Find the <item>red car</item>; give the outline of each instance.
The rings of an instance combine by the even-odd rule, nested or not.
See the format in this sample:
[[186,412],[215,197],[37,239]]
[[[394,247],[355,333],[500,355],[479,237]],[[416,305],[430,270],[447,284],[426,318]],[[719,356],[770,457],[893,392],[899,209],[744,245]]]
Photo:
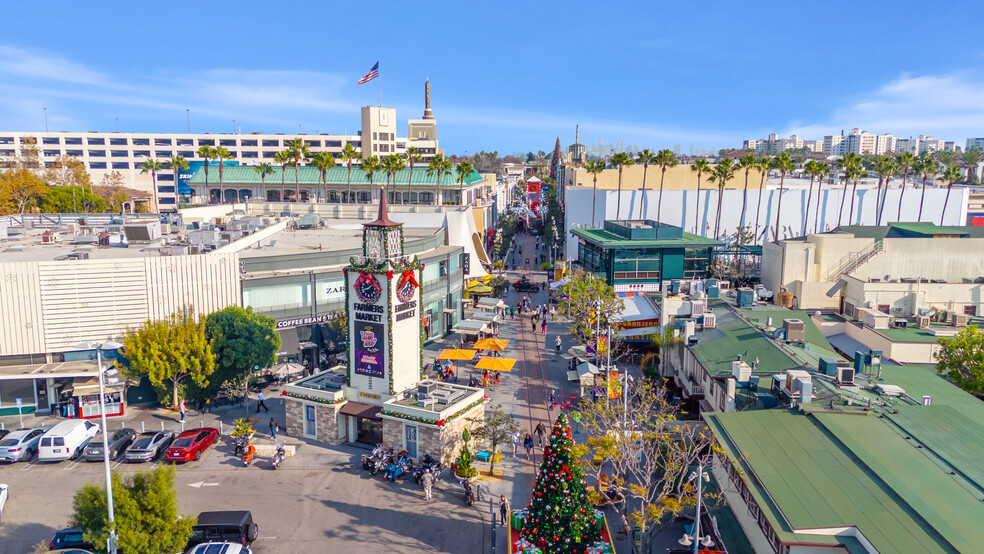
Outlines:
[[200,428],[182,432],[172,443],[166,452],[165,459],[174,462],[184,462],[199,459],[203,451],[216,442],[218,435],[218,430],[214,428]]

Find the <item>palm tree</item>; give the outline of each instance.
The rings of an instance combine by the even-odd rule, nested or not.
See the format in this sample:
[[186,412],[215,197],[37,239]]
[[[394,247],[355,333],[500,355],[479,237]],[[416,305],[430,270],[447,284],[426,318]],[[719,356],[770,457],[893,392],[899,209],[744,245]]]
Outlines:
[[472,164],[463,161],[459,163],[456,169],[457,171],[457,177],[459,184],[459,205],[465,205],[463,198],[463,184],[465,179],[470,176],[474,171]]
[[351,201],[351,174],[353,162],[361,157],[359,154],[351,143],[346,143],[341,153],[341,157],[347,166],[348,172],[348,179],[346,197],[343,203],[347,203]]
[[967,184],[973,184],[976,179],[976,172],[978,163],[984,158],[984,152],[977,148],[970,148],[962,154],[962,160],[967,166]]
[[696,159],[689,169],[697,174],[697,197],[695,207],[695,222],[694,224],[695,234],[699,235],[703,235],[703,229],[699,229],[699,214],[700,194],[701,178],[703,174],[710,173],[712,169],[709,163],[703,159]]
[[291,156],[289,150],[284,150],[275,153],[274,158],[277,163],[280,164],[282,181],[280,200],[282,202],[286,202],[285,178],[287,165],[291,163]]
[[[385,161],[385,165],[388,172],[392,175],[393,185],[393,190],[395,193],[397,186],[397,174],[401,171],[406,168],[406,161],[404,157],[396,154],[391,154]],[[409,203],[409,196],[408,201]]]
[[748,182],[750,171],[756,167],[756,159],[752,153],[739,158],[737,169],[744,170],[745,176],[742,207],[740,218],[740,227],[744,226],[746,210]]
[[927,180],[937,172],[938,167],[935,161],[929,156],[923,156],[918,158],[913,167],[913,171],[914,175],[922,177],[922,187],[921,196],[917,221],[921,221],[921,217],[927,184]]
[[774,233],[774,240],[778,242],[778,237],[781,221],[781,213],[782,195],[784,191],[784,178],[786,174],[791,172],[797,167],[795,163],[787,152],[780,152],[774,159],[772,164],[774,169],[780,171],[780,179],[779,196],[777,204],[777,208],[776,223]]
[[152,176],[152,184],[154,213],[159,213],[158,199],[157,195],[156,178],[156,173],[162,170],[163,166],[160,162],[152,158],[149,158],[140,165],[141,173],[150,173]]
[[163,166],[174,171],[174,180],[175,192],[179,194],[179,183],[180,171],[189,169],[190,167],[186,159],[180,155],[175,155],[167,161]]
[[441,183],[441,179],[443,175],[452,175],[453,164],[441,154],[438,154],[429,162],[427,172],[428,176],[437,176],[437,194],[435,195],[435,199],[440,198],[443,204],[443,196],[440,189]]
[[885,189],[880,205],[877,202],[877,194],[876,197],[876,207],[878,210],[876,220],[876,225],[881,226],[882,215],[887,199],[890,179],[897,174],[897,167],[895,161],[891,158],[887,156],[881,156],[876,163],[875,169],[879,177],[879,192],[881,191],[881,187],[883,180]]
[[944,225],[944,219],[950,193],[954,182],[959,181],[962,177],[960,170],[956,166],[952,167],[948,167],[943,173],[941,178],[947,182],[947,191],[941,215],[940,226]]
[[323,185],[325,194],[324,198],[327,203],[327,170],[335,166],[335,160],[332,154],[328,152],[320,152],[312,154],[312,162],[318,169],[320,174],[320,178]]
[[936,160],[939,163],[946,169],[956,166],[961,160],[960,154],[954,151],[935,151],[932,155]]
[[808,225],[808,221],[809,213],[812,201],[812,195],[814,182],[817,175],[817,168],[818,162],[811,160],[807,161],[804,167],[805,172],[810,174],[811,178],[807,203],[805,208],[802,234],[806,236]]
[[717,205],[715,223],[714,238],[719,237],[719,227],[722,210],[723,193],[725,189],[727,182],[733,178],[737,169],[732,158],[722,158],[713,168],[712,173],[708,181],[717,183],[718,191]]
[[683,338],[682,334],[676,333],[672,327],[666,325],[663,334],[654,334],[651,345],[657,348],[657,352],[648,354],[642,358],[640,365],[640,369],[646,368],[653,359],[657,360],[659,367],[658,373],[661,378],[665,373],[667,362],[671,349],[676,346],[683,343]]
[[[838,226],[841,226],[843,209],[847,196],[847,186],[853,175],[861,165],[861,160],[859,156],[852,151],[843,155],[838,162],[838,168],[844,171],[844,184],[842,197],[838,217]],[[852,213],[853,211],[853,197],[852,199]]]
[[220,146],[214,150],[214,156],[219,162],[219,166],[220,188],[221,190],[223,183],[223,177],[224,161],[227,160],[234,159],[235,157],[229,150],[224,147]]
[[407,186],[407,202],[410,203],[411,199],[411,189],[413,173],[415,164],[421,161],[422,157],[416,148],[411,146],[407,148],[404,155],[410,171]]
[[606,164],[602,159],[597,161],[588,161],[585,165],[585,169],[593,178],[592,212],[592,227],[596,227],[596,220],[595,216],[596,204],[597,179],[599,174],[603,172]]
[[897,217],[897,221],[901,220],[902,199],[904,194],[906,178],[911,171],[912,171],[917,159],[912,153],[906,152],[898,153],[895,159],[898,170],[902,176],[902,182],[900,190],[900,194]]
[[300,201],[299,178],[299,167],[302,162],[310,159],[312,155],[305,140],[298,138],[286,142],[286,147],[290,155],[295,172],[295,179],[296,201]]
[[205,174],[205,184],[206,194],[209,194],[208,185],[208,177],[210,161],[215,157],[215,150],[212,146],[204,145],[199,147],[197,154],[205,160],[204,166]]
[[756,166],[760,173],[760,185],[758,193],[758,198],[756,214],[755,235],[755,239],[757,242],[759,236],[758,234],[761,206],[764,193],[764,185],[768,177],[769,170],[771,169],[771,158],[765,157],[766,158],[761,158],[756,162]]
[[[648,168],[648,164],[656,162],[656,155],[648,149],[644,149],[638,153],[635,163],[642,164],[644,167],[644,174],[642,188],[642,194],[640,206],[640,218],[642,218],[644,213],[644,209],[646,185],[646,180]],[[632,211],[630,207],[630,212],[629,217],[632,218]]]
[[620,207],[622,183],[622,171],[624,166],[628,166],[633,164],[635,161],[624,152],[620,152],[613,155],[610,159],[610,163],[612,167],[618,169],[618,192],[617,203],[616,220],[620,219]]
[[831,168],[827,163],[821,162],[817,162],[814,169],[818,178],[818,185],[817,189],[818,197],[817,204],[815,210],[815,218],[814,233],[818,233],[819,218],[819,214],[821,199],[822,184],[825,176],[830,173]]
[[265,180],[267,176],[275,172],[271,163],[261,163],[256,166],[252,167],[254,171],[260,174],[263,191],[264,201],[266,198]]
[[654,161],[661,169],[660,190],[658,200],[656,219],[657,225],[661,220],[661,204],[663,191],[663,187],[666,169],[675,166],[678,162],[674,152],[668,149],[662,149],[657,153]]
[[370,200],[374,187],[374,172],[383,170],[383,165],[381,161],[373,155],[363,160],[362,169],[366,175],[370,182]]

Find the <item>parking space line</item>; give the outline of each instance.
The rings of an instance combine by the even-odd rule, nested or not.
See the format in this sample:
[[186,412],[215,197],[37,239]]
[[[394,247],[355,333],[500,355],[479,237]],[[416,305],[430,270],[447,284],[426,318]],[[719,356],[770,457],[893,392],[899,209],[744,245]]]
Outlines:
[[122,465],[123,463],[123,461],[121,460],[116,462],[115,463],[115,464],[111,466],[111,469],[116,469]]
[[67,466],[63,467],[63,470],[71,470],[80,465],[80,462],[74,461]]
[[20,468],[20,471],[26,471],[30,470],[33,465],[35,465],[36,461],[32,460],[24,464],[24,466]]

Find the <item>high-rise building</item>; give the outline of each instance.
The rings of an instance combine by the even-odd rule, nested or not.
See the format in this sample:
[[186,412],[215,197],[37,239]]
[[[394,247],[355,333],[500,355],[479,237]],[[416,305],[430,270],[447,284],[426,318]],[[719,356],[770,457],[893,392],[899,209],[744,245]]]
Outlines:
[[968,138],[966,140],[965,151],[974,148],[981,150],[984,150],[984,138]]

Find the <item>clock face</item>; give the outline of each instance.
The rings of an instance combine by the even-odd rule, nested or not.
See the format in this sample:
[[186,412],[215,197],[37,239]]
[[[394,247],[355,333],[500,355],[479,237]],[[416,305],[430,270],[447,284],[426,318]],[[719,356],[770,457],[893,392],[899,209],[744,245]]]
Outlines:
[[388,126],[388,111],[382,108],[379,112],[379,126]]

